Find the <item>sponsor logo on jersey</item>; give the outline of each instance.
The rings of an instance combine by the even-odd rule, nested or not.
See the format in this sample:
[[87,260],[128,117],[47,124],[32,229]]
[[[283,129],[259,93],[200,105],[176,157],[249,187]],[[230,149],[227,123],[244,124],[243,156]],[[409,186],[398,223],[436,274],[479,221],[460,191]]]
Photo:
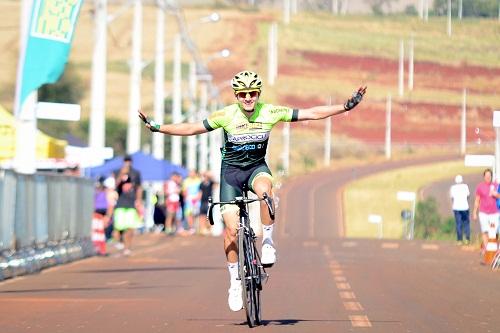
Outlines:
[[263,128],[263,124],[259,122],[255,122],[257,123],[243,123],[236,126],[234,127],[239,130],[246,129],[254,130],[255,129],[261,129]]
[[270,134],[269,130],[268,132],[255,133],[235,134],[228,134],[228,141],[234,143],[241,143],[258,142],[262,142],[268,140]]
[[271,114],[278,113],[286,113],[291,109],[287,108],[278,108],[274,109],[271,109],[270,112]]

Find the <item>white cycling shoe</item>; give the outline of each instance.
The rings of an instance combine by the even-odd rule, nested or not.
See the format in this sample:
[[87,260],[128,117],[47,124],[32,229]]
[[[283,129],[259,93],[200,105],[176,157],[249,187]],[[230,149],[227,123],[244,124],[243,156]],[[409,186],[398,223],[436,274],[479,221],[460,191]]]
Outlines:
[[269,267],[273,266],[276,261],[276,251],[272,244],[269,242],[264,242],[261,253],[261,262],[264,267]]
[[228,296],[228,302],[229,308],[233,311],[240,311],[243,307],[242,291],[242,287],[240,283],[236,283],[238,284],[231,285],[231,286],[228,290],[229,295]]

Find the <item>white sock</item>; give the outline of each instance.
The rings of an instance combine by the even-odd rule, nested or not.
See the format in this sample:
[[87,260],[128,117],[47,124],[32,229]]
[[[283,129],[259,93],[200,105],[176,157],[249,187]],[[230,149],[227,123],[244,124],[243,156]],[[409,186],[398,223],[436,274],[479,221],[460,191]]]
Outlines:
[[272,236],[274,224],[270,224],[272,225],[262,225],[262,231],[263,235],[262,242],[263,244],[268,243],[273,244]]
[[230,282],[232,287],[235,283],[237,284],[240,282],[238,281],[237,281],[239,274],[238,270],[239,266],[238,262],[232,263],[228,262],[227,264],[229,273],[230,275]]

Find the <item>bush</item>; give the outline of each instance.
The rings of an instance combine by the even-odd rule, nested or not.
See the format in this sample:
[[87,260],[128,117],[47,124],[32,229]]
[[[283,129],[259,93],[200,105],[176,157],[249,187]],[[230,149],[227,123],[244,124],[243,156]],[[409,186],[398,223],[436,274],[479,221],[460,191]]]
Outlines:
[[440,227],[441,222],[441,218],[438,212],[436,199],[434,197],[430,197],[422,201],[417,203],[416,211],[415,216],[415,235],[417,238],[428,239],[432,238],[433,235],[436,235]]
[[455,234],[455,222],[454,217],[448,217],[445,219],[440,216],[436,199],[434,197],[430,197],[422,201],[417,203],[415,218],[415,237],[422,239],[453,239]]
[[[498,17],[498,7],[499,5],[497,0],[463,0],[463,4],[462,11],[463,17]],[[434,0],[434,11],[436,15],[447,15],[447,0]],[[452,15],[456,17],[458,13],[458,1],[452,1]]]
[[417,16],[418,14],[418,12],[414,5],[407,5],[404,11],[405,14],[409,16]]
[[38,90],[38,100],[44,102],[66,103],[75,104],[79,104],[79,103],[83,96],[84,88],[82,81],[76,72],[72,64],[68,64],[63,74],[56,83],[42,85]]

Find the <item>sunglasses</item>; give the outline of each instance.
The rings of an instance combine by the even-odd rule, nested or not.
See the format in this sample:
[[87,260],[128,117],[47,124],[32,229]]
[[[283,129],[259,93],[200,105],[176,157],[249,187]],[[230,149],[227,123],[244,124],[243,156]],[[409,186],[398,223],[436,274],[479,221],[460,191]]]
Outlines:
[[254,98],[258,96],[259,94],[259,92],[257,91],[252,91],[248,92],[239,92],[235,95],[239,98],[242,99],[246,98],[247,94],[251,97],[249,98]]

